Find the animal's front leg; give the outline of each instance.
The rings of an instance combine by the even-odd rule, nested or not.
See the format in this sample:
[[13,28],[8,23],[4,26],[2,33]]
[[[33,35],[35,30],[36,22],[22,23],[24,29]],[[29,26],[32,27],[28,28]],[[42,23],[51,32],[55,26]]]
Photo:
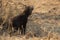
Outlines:
[[22,34],[25,35],[26,31],[26,23],[25,25],[24,23],[23,27],[22,31],[23,29]]

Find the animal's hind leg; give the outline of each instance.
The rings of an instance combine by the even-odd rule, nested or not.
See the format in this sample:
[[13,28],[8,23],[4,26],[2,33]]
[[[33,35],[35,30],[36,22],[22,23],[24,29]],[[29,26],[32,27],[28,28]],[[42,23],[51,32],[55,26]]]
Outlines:
[[14,27],[14,33],[18,31],[18,27]]
[[10,36],[15,35],[18,30],[18,27],[13,27],[14,29],[10,34]]
[[22,31],[21,24],[18,28],[18,34],[21,34],[21,29]]
[[18,31],[18,27],[12,27],[15,29],[10,33],[14,33]]

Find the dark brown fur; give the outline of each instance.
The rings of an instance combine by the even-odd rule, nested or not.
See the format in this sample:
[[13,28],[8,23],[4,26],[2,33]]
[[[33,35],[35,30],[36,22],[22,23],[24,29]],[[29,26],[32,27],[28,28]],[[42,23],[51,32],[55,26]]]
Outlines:
[[13,18],[12,21],[12,25],[14,29],[14,33],[15,32],[19,29],[17,28],[20,28],[21,34],[25,34],[27,21],[28,21],[28,17],[31,15],[33,8],[33,7],[28,6],[28,8],[27,6],[25,10],[22,14],[24,15],[19,15]]

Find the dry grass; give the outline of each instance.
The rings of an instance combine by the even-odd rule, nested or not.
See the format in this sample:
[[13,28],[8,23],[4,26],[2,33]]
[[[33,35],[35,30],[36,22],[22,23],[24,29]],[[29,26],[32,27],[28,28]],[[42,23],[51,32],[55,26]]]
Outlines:
[[11,36],[13,37],[7,36],[0,36],[0,40],[60,40],[60,36],[55,34],[49,33],[47,37],[27,37],[27,35],[23,36]]
[[[13,17],[19,14],[24,10],[24,7],[23,6],[19,4],[19,2],[22,2],[23,4],[26,4],[26,5],[33,5],[35,9],[34,10],[33,12],[40,12],[40,13],[44,13],[49,16],[49,15],[55,15],[54,13],[56,13],[56,15],[60,15],[60,1],[59,0],[55,0],[53,1],[53,0],[34,0],[32,1],[33,0],[23,1],[23,0],[19,0],[17,1],[17,0],[11,0],[10,2],[9,0],[2,0],[3,2],[2,2],[2,14],[0,14],[1,17],[2,17],[3,20],[3,23],[0,25],[1,27],[0,27],[2,29],[2,25],[7,21],[7,19],[9,19],[10,17]],[[55,33],[50,33],[49,31],[48,36],[45,37],[34,37],[34,35],[32,34],[32,37],[30,37],[31,34],[27,34],[25,36],[13,36],[11,37],[8,35],[8,36],[3,35],[3,36],[0,36],[0,40],[60,40],[60,35]],[[34,20],[34,22],[38,23],[38,24],[43,24],[45,21],[48,21],[49,23],[57,23],[53,25],[56,25],[56,24],[60,26],[60,21],[58,20],[58,21],[55,21],[53,18],[52,20],[48,20],[47,18],[46,20],[42,20],[42,19],[36,19],[36,20]],[[54,10],[51,9],[56,8],[57,10],[54,11]],[[51,13],[48,12],[51,11]],[[21,9],[23,9],[21,10]],[[11,16],[11,15],[13,15]],[[46,13],[45,12],[46,12]],[[10,17],[9,17],[10,16]]]

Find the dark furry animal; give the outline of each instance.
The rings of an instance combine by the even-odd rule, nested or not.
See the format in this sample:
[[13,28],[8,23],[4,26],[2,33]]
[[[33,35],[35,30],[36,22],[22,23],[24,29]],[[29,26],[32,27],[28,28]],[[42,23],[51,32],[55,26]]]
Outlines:
[[14,27],[14,31],[15,33],[18,29],[19,28],[20,28],[21,34],[25,34],[27,21],[28,21],[28,17],[31,15],[33,8],[33,7],[28,6],[28,8],[27,6],[25,10],[22,14],[24,15],[19,15],[13,18],[12,23],[13,29]]

